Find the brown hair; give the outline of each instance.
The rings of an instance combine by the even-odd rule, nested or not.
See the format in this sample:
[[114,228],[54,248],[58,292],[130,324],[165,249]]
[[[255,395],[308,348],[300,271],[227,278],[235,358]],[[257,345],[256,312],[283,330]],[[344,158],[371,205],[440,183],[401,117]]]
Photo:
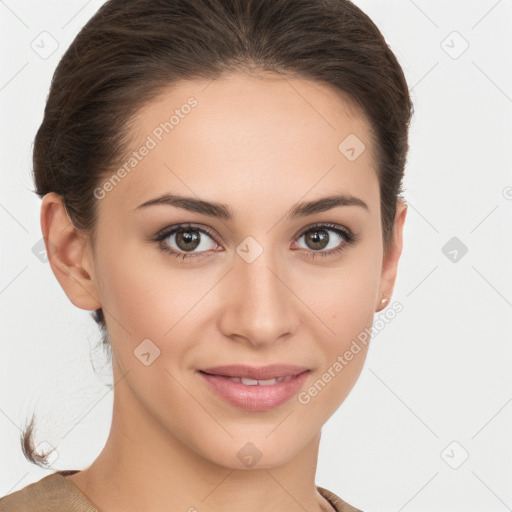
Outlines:
[[[373,135],[380,190],[383,246],[386,252],[392,240],[397,197],[402,194],[402,181],[408,148],[408,131],[413,108],[403,71],[379,30],[367,15],[347,0],[108,0],[81,30],[61,59],[53,76],[42,122],[34,141],[33,162],[36,193],[41,197],[50,192],[60,194],[73,225],[94,237],[98,201],[93,191],[116,166],[129,146],[130,121],[140,109],[177,81],[189,79],[214,79],[230,71],[271,72],[322,82],[350,101],[368,120]],[[28,461],[43,466],[47,455],[35,454],[32,440],[33,418],[21,436],[23,451]],[[102,345],[110,345],[102,309],[92,313],[102,332]]]

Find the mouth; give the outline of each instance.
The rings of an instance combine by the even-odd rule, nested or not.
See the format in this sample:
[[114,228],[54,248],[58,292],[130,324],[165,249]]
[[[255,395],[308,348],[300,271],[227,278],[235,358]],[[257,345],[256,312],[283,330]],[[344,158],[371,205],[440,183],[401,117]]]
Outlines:
[[[199,371],[206,374],[234,379],[240,379],[238,382],[245,380],[244,384],[249,385],[257,385],[259,381],[262,385],[271,385],[275,382],[271,382],[268,384],[264,384],[268,381],[273,381],[280,382],[295,377],[300,374],[310,370],[308,367],[283,364],[274,364],[260,367],[256,367],[245,365],[227,365],[200,369]],[[248,381],[258,381],[252,383]]]
[[232,406],[250,411],[263,411],[275,408],[290,400],[302,387],[311,370],[307,368],[278,365],[257,368],[237,365],[238,366],[208,368],[197,372],[206,383],[209,390]]
[[281,376],[276,378],[268,379],[253,379],[242,377],[230,377],[221,375],[211,374],[206,372],[200,371],[200,373],[229,380],[233,382],[240,383],[247,386],[270,386],[282,382],[287,382],[294,377],[290,375],[286,376]]

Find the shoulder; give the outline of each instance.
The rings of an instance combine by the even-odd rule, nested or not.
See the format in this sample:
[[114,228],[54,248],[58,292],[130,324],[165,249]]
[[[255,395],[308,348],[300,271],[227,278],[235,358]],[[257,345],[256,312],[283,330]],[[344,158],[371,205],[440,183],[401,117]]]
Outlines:
[[332,492],[322,487],[317,486],[318,491],[327,499],[337,512],[364,512],[354,507],[344,501]]
[[[0,512],[98,512],[73,486],[61,473],[65,474],[70,472],[64,471],[51,474],[19,490],[0,498]],[[337,512],[363,512],[345,502],[334,493],[324,488],[317,486],[318,491],[330,502]]]
[[71,484],[61,473],[65,474],[68,472],[64,471],[50,474],[36,482],[32,483],[17,491],[0,498],[0,512],[98,512],[85,499],[81,494],[77,492]]

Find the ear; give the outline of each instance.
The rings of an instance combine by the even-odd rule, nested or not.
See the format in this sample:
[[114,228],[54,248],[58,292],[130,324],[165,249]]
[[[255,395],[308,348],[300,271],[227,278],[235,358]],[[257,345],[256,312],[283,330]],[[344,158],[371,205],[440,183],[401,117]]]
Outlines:
[[52,192],[45,195],[42,200],[40,222],[49,262],[53,272],[67,296],[74,305],[84,310],[95,310],[100,308],[94,277],[88,269],[92,269],[92,255],[89,244],[89,237],[80,233],[70,220],[64,205],[61,195]]
[[[389,249],[383,258],[379,294],[376,305],[376,312],[381,311],[390,301],[393,291],[397,273],[399,259],[402,251],[403,243],[403,228],[407,212],[407,205],[403,199],[399,198],[397,201],[397,208],[395,218],[395,223],[393,233],[393,238]],[[382,298],[388,299],[385,303],[381,302]]]

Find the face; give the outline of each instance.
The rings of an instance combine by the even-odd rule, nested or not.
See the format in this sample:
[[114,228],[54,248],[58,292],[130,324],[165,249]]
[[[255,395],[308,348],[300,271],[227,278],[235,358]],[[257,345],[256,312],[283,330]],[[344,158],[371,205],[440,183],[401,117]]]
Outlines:
[[[114,389],[124,421],[144,427],[150,422],[184,446],[213,463],[234,468],[244,468],[243,450],[262,454],[255,467],[272,467],[293,459],[319,431],[354,386],[366,357],[368,344],[361,341],[361,333],[371,327],[382,284],[390,294],[396,268],[383,263],[379,188],[369,128],[363,117],[326,86],[305,80],[269,76],[258,78],[239,73],[210,82],[188,81],[174,86],[139,112],[131,126],[132,152],[105,181],[97,191],[99,213],[96,243],[87,253],[84,265],[90,278],[91,293],[105,314],[112,347],[115,380],[124,375],[123,384]],[[222,379],[229,397],[219,394],[200,370],[227,365],[259,367],[275,364],[295,365],[307,369],[296,388],[279,384],[251,386]],[[297,206],[333,196],[345,196],[345,200],[301,209]],[[144,204],[165,194],[175,196],[175,202]]]

